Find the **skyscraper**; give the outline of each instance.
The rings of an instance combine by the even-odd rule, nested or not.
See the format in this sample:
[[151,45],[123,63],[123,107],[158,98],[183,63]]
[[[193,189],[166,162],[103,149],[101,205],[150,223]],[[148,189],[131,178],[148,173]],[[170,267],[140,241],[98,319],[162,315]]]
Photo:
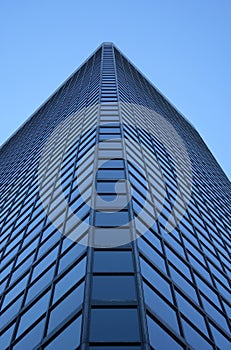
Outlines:
[[218,164],[195,129],[128,60],[112,43],[104,43],[31,117],[1,148],[1,232],[2,284],[1,319],[2,329],[1,348],[11,350],[51,349],[129,350],[179,350],[228,350],[230,326],[229,320],[230,302],[228,274],[230,270],[229,250],[230,244],[230,183]]

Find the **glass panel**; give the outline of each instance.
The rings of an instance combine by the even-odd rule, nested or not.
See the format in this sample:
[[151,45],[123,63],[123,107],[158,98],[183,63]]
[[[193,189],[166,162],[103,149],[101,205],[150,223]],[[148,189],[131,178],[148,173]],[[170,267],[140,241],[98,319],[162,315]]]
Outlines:
[[140,336],[138,320],[138,316],[137,309],[120,309],[94,309],[91,311],[90,334],[90,341],[95,342],[99,341],[106,342],[127,342],[131,341],[133,342],[140,341]]
[[[117,182],[113,182],[115,181],[111,182],[98,182],[97,185],[97,192],[100,193],[116,193],[115,188]],[[120,190],[121,191],[117,193],[125,193],[126,191],[126,183],[124,181],[120,181],[120,187],[119,185]]]
[[178,344],[170,335],[169,333],[165,332],[163,328],[162,328],[155,322],[149,317],[147,317],[149,334],[151,346],[156,350],[168,350],[166,349],[173,350],[181,350],[184,348]]
[[169,300],[172,302],[172,296],[170,286],[168,282],[163,279],[159,273],[141,258],[140,260],[141,266],[141,270],[142,274],[150,283],[155,288],[160,292]]
[[184,320],[182,318],[182,323],[186,339],[195,349],[211,350],[213,349],[211,345],[193,328]]
[[42,297],[34,304],[21,316],[21,318],[18,330],[18,335],[20,334],[34,322],[36,321],[36,319],[40,317],[46,310],[48,305],[50,293],[48,292]]
[[49,322],[48,331],[49,332],[55,328],[57,326],[69,315],[75,310],[79,307],[83,300],[84,284],[81,284],[78,288],[73,291],[52,310],[50,316]]
[[34,283],[29,289],[28,292],[26,302],[27,303],[46,287],[52,280],[53,278],[54,270],[55,266],[54,266],[50,268],[50,269],[40,276],[39,280]]
[[149,287],[144,283],[143,286],[144,286],[144,290],[145,300],[147,304],[155,314],[156,314],[165,322],[172,328],[177,332],[179,333],[179,329],[175,311],[158,295]]
[[94,272],[133,272],[133,268],[132,253],[129,251],[99,251],[94,253],[94,263],[93,268]]
[[[47,346],[43,349],[48,350],[61,350],[65,349],[72,350],[76,349],[80,342],[80,335],[81,329],[82,317],[78,318],[70,325],[60,333],[58,333],[57,337]],[[68,348],[67,346],[68,343]]]
[[197,311],[195,307],[182,296],[177,292],[176,293],[179,309],[180,311],[204,333],[207,334],[207,329],[205,323],[204,317]]
[[3,309],[7,304],[8,304],[18,295],[26,288],[27,283],[28,279],[28,275],[25,276],[25,277],[20,280],[17,281],[17,282],[12,289],[8,290],[10,291],[5,295],[4,302],[2,306]]
[[70,249],[70,250],[64,253],[64,255],[62,255],[59,261],[58,275],[60,273],[66,268],[83,253],[86,249],[86,247],[81,245],[82,244],[77,244],[70,240],[67,238],[68,239],[64,239],[62,249],[62,251],[65,251],[66,247],[68,244],[73,245]]
[[0,344],[2,349],[6,349],[10,344],[11,339],[15,325],[15,322],[11,327],[6,330],[1,336],[1,339]]
[[170,271],[171,273],[172,279],[187,295],[195,300],[197,304],[198,302],[198,300],[196,292],[194,287],[187,281],[185,277],[184,277],[170,265],[169,266]]
[[139,346],[121,346],[123,345],[119,346],[105,346],[99,345],[101,346],[91,346],[90,345],[89,350],[141,350],[141,347]]
[[[222,350],[230,349],[230,341],[220,333],[216,327],[214,327],[210,322],[210,326],[215,340],[215,344]],[[229,335],[229,332],[228,333]]]
[[86,258],[82,260],[77,264],[63,277],[62,277],[60,281],[58,281],[55,287],[55,290],[53,299],[53,303],[61,297],[84,276],[86,268]]
[[[37,324],[28,332],[25,335],[13,348],[15,350],[29,349],[33,349],[42,339],[44,326],[45,326],[45,318]],[[33,320],[33,315],[31,319]]]
[[22,294],[21,297],[20,297],[14,301],[14,303],[9,306],[4,312],[1,312],[1,325],[3,325],[7,324],[10,319],[14,317],[12,316],[16,316],[20,308],[22,302],[23,296]]
[[125,174],[124,170],[98,170],[97,174],[97,178],[100,179],[106,179],[110,180],[123,179],[125,178]]
[[[101,166],[100,164],[100,169],[105,168],[116,168],[114,169],[123,168],[124,166],[124,161],[121,159],[113,159],[111,160],[104,160],[104,162]],[[102,162],[100,161],[99,161],[100,163]]]
[[167,247],[166,246],[166,251],[167,257],[171,262],[171,263],[175,266],[186,276],[191,280],[191,275],[188,267],[173,251]]
[[118,127],[101,127],[100,129],[100,133],[102,134],[107,133],[111,133],[116,134],[120,133],[120,128]]
[[116,227],[124,225],[127,225],[129,221],[128,213],[127,211],[123,211],[121,212],[95,212],[95,224],[96,226],[105,227]]
[[135,300],[136,298],[135,285],[134,276],[94,276],[93,278],[92,297],[95,299],[101,300],[105,299],[110,300]]
[[99,141],[102,141],[116,139],[120,139],[120,135],[118,134],[103,134],[99,135]]
[[225,317],[210,303],[207,299],[201,296],[202,301],[204,306],[205,311],[216,321],[216,323],[220,325],[225,331],[229,333],[229,328],[226,321]]
[[138,241],[138,245],[140,250],[151,262],[157,266],[163,271],[166,273],[166,269],[165,262],[162,256],[149,245],[144,239],[140,238]]

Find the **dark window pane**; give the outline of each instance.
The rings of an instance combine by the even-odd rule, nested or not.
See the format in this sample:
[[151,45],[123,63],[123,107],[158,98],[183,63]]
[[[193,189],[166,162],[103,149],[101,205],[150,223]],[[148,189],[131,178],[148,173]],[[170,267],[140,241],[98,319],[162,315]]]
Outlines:
[[99,140],[102,141],[114,139],[118,139],[122,138],[120,136],[120,134],[100,134],[99,136]]
[[106,168],[113,168],[117,169],[125,167],[124,166],[124,161],[121,159],[112,159],[110,160],[106,160],[102,165],[101,164],[99,168],[101,169]]
[[138,341],[140,340],[140,336],[138,320],[138,314],[136,309],[94,309],[91,311],[90,334],[90,341],[95,342],[99,341],[110,342],[110,341],[115,342]]
[[104,300],[102,299],[111,300],[132,300],[136,299],[135,286],[134,276],[94,276],[93,281],[93,288],[92,295],[93,299]]
[[98,251],[100,252],[95,252],[94,257],[94,272],[133,272],[133,268],[132,253],[127,251]]
[[[115,187],[117,182],[113,182],[115,181],[111,182],[98,182],[97,185],[97,192],[100,193],[116,193]],[[122,193],[125,193],[126,191],[126,185],[124,181],[120,181],[120,186]]]
[[98,170],[97,174],[97,178],[100,179],[109,179],[109,180],[124,179],[125,177],[125,175],[124,170],[116,170],[112,169],[114,170]]
[[106,227],[115,227],[119,226],[126,225],[129,223],[128,213],[127,211],[124,211],[120,212],[112,212],[114,213],[106,212],[96,212],[95,215],[95,226]]
[[141,347],[139,346],[91,346],[90,345],[89,350],[141,350]]
[[107,133],[108,134],[113,133],[111,134],[116,134],[120,133],[120,128],[112,127],[104,127],[100,128],[100,133],[103,134]]

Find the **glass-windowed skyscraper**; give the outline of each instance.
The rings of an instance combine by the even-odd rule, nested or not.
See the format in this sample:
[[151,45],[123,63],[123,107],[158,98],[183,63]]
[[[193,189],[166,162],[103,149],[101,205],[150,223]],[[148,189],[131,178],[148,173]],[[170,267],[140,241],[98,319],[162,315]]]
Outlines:
[[112,43],[104,43],[32,116],[1,148],[0,170],[1,174],[1,276],[2,284],[1,349],[14,350],[78,350],[228,350],[230,330],[229,258],[230,238],[230,185],[229,181],[195,129],[128,60]]

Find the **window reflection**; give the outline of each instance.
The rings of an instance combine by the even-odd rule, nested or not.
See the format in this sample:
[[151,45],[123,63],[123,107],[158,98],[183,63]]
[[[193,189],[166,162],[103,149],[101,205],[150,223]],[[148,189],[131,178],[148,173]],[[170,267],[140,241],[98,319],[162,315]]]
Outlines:
[[45,346],[44,350],[62,350],[66,348],[68,343],[68,350],[75,350],[78,346],[80,342],[80,336],[82,319],[83,318],[79,317],[69,325],[62,331],[58,333],[56,337],[49,345]]
[[91,309],[90,335],[90,342],[135,342],[140,340],[140,336],[137,309],[121,309],[118,308],[114,309]]
[[136,300],[135,281],[133,276],[94,276],[93,279],[92,291],[92,295],[93,299],[102,300],[119,300],[123,301],[128,300]]
[[175,339],[166,331],[157,323],[149,317],[147,317],[149,334],[150,342],[154,349],[159,350],[167,349],[176,350],[183,350],[183,347],[179,345]]
[[96,251],[94,255],[94,259],[93,270],[95,272],[133,272],[133,262],[132,253],[129,251]]

